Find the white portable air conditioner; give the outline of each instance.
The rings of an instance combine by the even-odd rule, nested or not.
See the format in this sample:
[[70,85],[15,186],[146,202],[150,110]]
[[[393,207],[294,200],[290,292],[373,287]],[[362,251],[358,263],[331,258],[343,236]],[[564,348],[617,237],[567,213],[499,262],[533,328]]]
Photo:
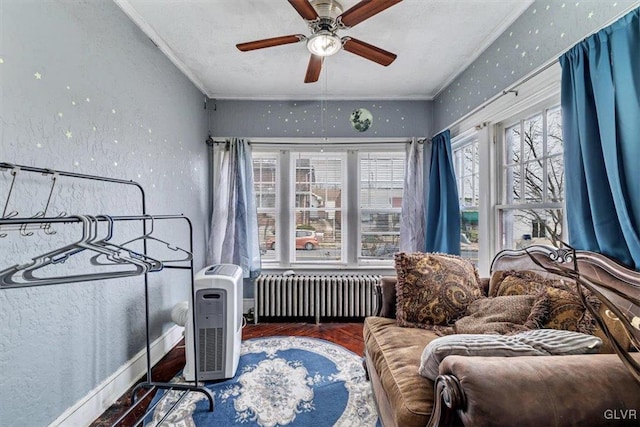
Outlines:
[[[186,363],[184,371],[185,381],[195,381],[195,373],[194,369],[198,369],[198,380],[215,380],[231,378],[235,375],[240,357],[240,347],[242,336],[242,314],[243,286],[242,269],[238,266],[230,264],[220,264],[204,268],[195,275],[195,295],[194,314],[190,303],[185,329],[185,345]],[[196,368],[194,348],[194,330],[195,332],[195,350],[198,355],[198,364]],[[192,326],[195,316],[195,328]]]

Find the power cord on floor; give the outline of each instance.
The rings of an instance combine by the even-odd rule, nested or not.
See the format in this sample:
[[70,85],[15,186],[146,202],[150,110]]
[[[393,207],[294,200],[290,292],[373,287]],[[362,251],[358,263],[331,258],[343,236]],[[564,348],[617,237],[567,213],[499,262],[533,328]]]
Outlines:
[[253,308],[249,308],[247,313],[243,314],[243,321],[242,328],[243,328],[249,323],[253,323],[255,318],[254,313],[254,308],[252,307]]

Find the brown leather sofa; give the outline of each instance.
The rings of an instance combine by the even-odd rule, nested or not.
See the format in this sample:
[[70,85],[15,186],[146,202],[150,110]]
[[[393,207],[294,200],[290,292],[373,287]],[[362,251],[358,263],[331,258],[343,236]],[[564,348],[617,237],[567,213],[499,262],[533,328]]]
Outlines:
[[[395,317],[395,278],[385,277],[379,287],[379,315],[367,318],[364,325],[365,363],[382,423],[385,427],[458,426],[607,426],[640,425],[640,384],[623,364],[617,354],[598,354],[563,356],[484,357],[447,356],[439,366],[439,375],[434,382],[419,375],[418,370],[423,348],[437,336],[433,331],[396,326]],[[637,287],[640,295],[640,272],[630,270],[599,254],[585,251],[576,251],[576,258],[581,273],[615,284]],[[540,270],[525,251],[499,252],[492,264],[491,271],[510,270]],[[572,261],[563,258],[568,254],[538,245],[527,250],[541,262]],[[484,279],[482,284],[487,292],[489,279]],[[640,363],[639,353],[633,353],[633,358]]]

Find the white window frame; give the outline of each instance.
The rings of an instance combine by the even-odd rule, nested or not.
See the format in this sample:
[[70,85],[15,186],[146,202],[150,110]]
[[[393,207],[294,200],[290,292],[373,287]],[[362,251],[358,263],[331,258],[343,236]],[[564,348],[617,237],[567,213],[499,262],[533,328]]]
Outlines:
[[[294,241],[295,225],[291,213],[294,212],[295,198],[295,153],[326,151],[344,153],[343,172],[346,185],[343,189],[342,218],[342,252],[341,261],[306,260],[294,261],[293,249],[288,245],[276,245],[277,254],[274,260],[262,260],[263,272],[292,269],[296,271],[355,270],[365,269],[373,274],[391,274],[395,271],[393,260],[359,259],[359,247],[361,239],[360,226],[359,179],[360,168],[358,155],[359,151],[382,152],[398,152],[405,156],[407,144],[412,141],[406,138],[398,139],[364,139],[358,138],[336,139],[324,139],[302,138],[280,139],[252,139],[252,152],[257,153],[271,153],[278,152],[278,164],[276,222],[276,242],[280,236],[289,236],[289,241]],[[280,178],[285,176],[289,179]]]
[[[463,151],[466,147],[472,146],[472,150],[478,153],[479,151],[479,143],[477,133],[474,128],[471,132],[466,132],[465,134],[459,135],[451,140],[452,152],[454,164],[454,169],[456,173],[456,178],[459,194],[459,201],[463,201],[463,196],[460,191],[461,189],[461,181],[463,184],[463,178],[467,176],[463,173],[461,177],[458,173],[460,171],[464,171],[464,166],[463,162],[458,162],[457,153]],[[474,164],[474,169],[472,172],[474,187],[479,185],[479,178],[476,183],[475,173],[479,172],[479,168],[476,172]],[[478,204],[473,206],[478,206]]]
[[[478,199],[476,204],[470,207],[476,207],[478,211],[478,229],[479,249],[477,262],[480,263],[480,255],[483,241],[486,240],[486,236],[483,236],[482,222],[483,212],[481,208],[483,196],[482,188],[481,184],[484,178],[481,165],[484,156],[481,149],[480,133],[478,129],[473,128],[453,138],[451,142],[454,167],[456,174],[456,182],[459,194],[459,202],[463,202],[464,196],[462,187],[464,184],[464,179],[467,175],[458,176],[458,171],[464,171],[464,155],[460,156],[461,162],[456,154],[471,146],[478,158],[478,164],[474,166],[471,176],[473,177],[473,186],[478,188]],[[476,172],[475,167],[479,167]]]
[[[341,232],[343,240],[340,252],[340,260],[309,260],[305,261],[295,259],[296,254],[295,247],[289,250],[288,264],[292,266],[308,264],[331,265],[338,265],[343,266],[347,264],[346,260],[346,242],[348,229],[345,233],[345,227],[348,227],[347,218],[349,194],[352,194],[348,185],[343,190],[342,199],[348,202],[346,205],[340,207],[340,219],[342,226]],[[288,241],[293,242],[296,235],[295,213],[297,208],[295,204],[297,194],[295,189],[297,172],[296,169],[296,159],[298,154],[317,152],[317,149],[310,150],[306,149],[293,148],[289,150],[290,162],[290,171],[288,180],[293,191],[289,191],[290,205],[290,209],[282,212],[283,216],[289,216],[290,220],[293,218],[294,222],[287,231],[289,235]],[[336,150],[326,150],[332,154],[337,154],[341,160],[341,175],[343,184],[348,179],[347,153]],[[323,147],[321,153],[325,152]]]
[[489,100],[472,113],[449,126],[453,141],[466,134],[477,133],[479,148],[480,176],[479,225],[479,250],[478,269],[481,277],[488,277],[492,259],[500,249],[498,238],[500,227],[497,207],[500,201],[498,197],[502,187],[500,151],[503,132],[502,123],[517,115],[526,115],[527,110],[533,110],[560,104],[561,67],[556,63],[522,82],[513,90],[504,92]]
[[[275,204],[273,208],[258,207],[257,210],[258,215],[263,213],[268,214],[273,214],[275,222],[276,230],[278,229],[279,225],[278,219],[281,213],[279,209],[280,203],[280,173],[281,167],[280,169],[281,156],[275,152],[261,152],[263,153],[253,154],[254,160],[256,157],[268,159],[274,159],[276,164],[275,167]],[[270,262],[280,262],[279,257],[279,251],[274,251],[275,259],[268,260]],[[257,180],[254,174],[254,182]]]
[[[506,130],[519,124],[521,128],[521,153],[524,153],[523,130],[523,122],[537,115],[542,115],[543,145],[543,155],[537,159],[548,159],[557,155],[547,156],[547,112],[560,106],[560,101],[556,96],[537,104],[496,124],[496,135],[499,149],[496,150],[497,168],[496,173],[498,185],[497,192],[499,196],[494,212],[496,226],[495,231],[496,236],[495,241],[497,251],[504,249],[502,242],[504,238],[502,219],[503,212],[511,210],[536,209],[560,209],[564,211],[562,229],[564,241],[567,235],[565,197],[562,202],[549,202],[546,185],[543,190],[543,200],[539,202],[528,203],[524,202],[508,203],[507,184],[504,171],[510,163],[506,163]],[[524,197],[524,176],[525,162],[520,161],[521,197]],[[543,162],[542,176],[546,178],[547,168],[547,162]]]
[[[387,147],[386,149],[382,149],[374,150],[375,149],[360,150],[355,152],[357,163],[357,176],[356,191],[358,203],[357,206],[358,211],[357,232],[357,241],[355,247],[357,263],[364,266],[369,265],[384,265],[382,266],[393,264],[393,260],[387,260],[371,258],[361,258],[359,248],[361,248],[363,239],[361,219],[363,210],[371,211],[373,209],[362,209],[360,186],[361,180],[361,160],[366,153],[377,153],[402,152],[404,156],[404,161],[405,173],[402,175],[406,175],[406,146],[402,150],[391,150]],[[401,208],[382,208],[377,211],[383,213],[401,213]],[[400,236],[400,232],[398,232],[398,243]]]

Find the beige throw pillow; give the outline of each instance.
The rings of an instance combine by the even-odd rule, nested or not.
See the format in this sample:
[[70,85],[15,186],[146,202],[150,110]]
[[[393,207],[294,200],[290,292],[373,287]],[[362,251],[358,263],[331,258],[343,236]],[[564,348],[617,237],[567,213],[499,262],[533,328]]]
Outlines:
[[512,296],[501,296],[493,298],[484,298],[473,301],[469,306],[465,316],[457,320],[454,327],[455,333],[462,334],[506,334],[518,332],[530,329],[526,324],[532,309],[533,305],[536,300],[536,296],[530,295],[516,295]]

